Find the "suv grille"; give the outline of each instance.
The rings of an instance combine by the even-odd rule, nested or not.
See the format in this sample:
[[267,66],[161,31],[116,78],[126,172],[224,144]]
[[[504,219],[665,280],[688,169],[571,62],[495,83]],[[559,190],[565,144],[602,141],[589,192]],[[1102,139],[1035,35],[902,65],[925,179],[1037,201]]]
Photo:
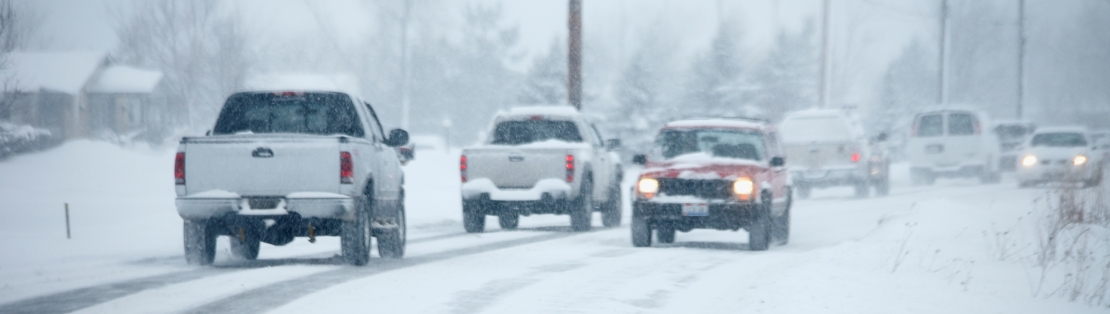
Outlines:
[[660,188],[658,193],[670,196],[693,196],[705,199],[727,199],[735,197],[731,190],[731,181],[723,180],[700,180],[678,179],[659,179]]

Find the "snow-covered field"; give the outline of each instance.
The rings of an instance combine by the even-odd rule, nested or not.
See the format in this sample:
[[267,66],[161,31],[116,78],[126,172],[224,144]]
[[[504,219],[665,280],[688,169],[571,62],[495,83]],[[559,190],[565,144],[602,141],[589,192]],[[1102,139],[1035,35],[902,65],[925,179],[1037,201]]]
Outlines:
[[[405,169],[410,240],[405,260],[373,259],[367,267],[348,267],[335,257],[339,250],[338,238],[322,238],[313,245],[302,238],[280,248],[263,244],[259,262],[231,260],[225,239],[220,241],[215,267],[187,267],[181,254],[181,221],[173,208],[172,155],[170,150],[124,149],[101,142],[75,141],[49,151],[19,156],[0,163],[0,313],[37,312],[153,313],[164,312],[266,312],[503,313],[759,312],[776,313],[1069,313],[1105,312],[1107,308],[1069,301],[1055,291],[1069,270],[1061,268],[1044,271],[1034,263],[1044,210],[1045,189],[1018,189],[1011,180],[994,186],[959,180],[941,181],[934,187],[909,187],[906,166],[895,167],[894,188],[888,197],[855,200],[850,189],[821,190],[794,204],[791,243],[762,252],[747,252],[747,233],[700,230],[678,234],[676,243],[645,248],[632,248],[627,227],[629,207],[626,201],[624,227],[603,229],[597,216],[594,232],[572,233],[566,216],[524,216],[519,231],[499,231],[491,217],[487,234],[465,234],[461,226],[456,154],[422,151]],[[69,203],[72,239],[66,239],[64,204]]]

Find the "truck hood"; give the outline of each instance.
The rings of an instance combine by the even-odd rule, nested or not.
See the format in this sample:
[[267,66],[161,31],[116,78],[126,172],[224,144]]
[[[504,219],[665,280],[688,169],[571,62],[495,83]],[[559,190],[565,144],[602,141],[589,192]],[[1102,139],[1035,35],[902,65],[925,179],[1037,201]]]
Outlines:
[[658,178],[697,179],[714,179],[733,180],[740,177],[750,177],[767,167],[760,162],[755,161],[735,160],[728,160],[728,162],[710,161],[692,161],[668,160],[667,161],[651,162],[647,163],[640,176]]

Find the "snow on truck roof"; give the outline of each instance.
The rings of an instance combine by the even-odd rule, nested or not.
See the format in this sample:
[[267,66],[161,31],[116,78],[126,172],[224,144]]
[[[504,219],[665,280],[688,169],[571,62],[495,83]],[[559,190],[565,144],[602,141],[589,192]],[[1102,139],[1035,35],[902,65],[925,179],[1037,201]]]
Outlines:
[[534,115],[557,116],[575,116],[580,114],[578,110],[570,106],[530,106],[528,107],[516,107],[512,108],[507,112],[501,112],[500,116],[523,116]]
[[1056,127],[1045,127],[1039,128],[1033,132],[1037,134],[1050,133],[1080,133],[1084,134],[1089,133],[1085,127],[1075,126],[1058,126]]
[[714,127],[737,128],[758,129],[764,127],[766,124],[762,122],[752,120],[730,119],[691,119],[687,120],[672,121],[666,124],[663,128],[699,128]]

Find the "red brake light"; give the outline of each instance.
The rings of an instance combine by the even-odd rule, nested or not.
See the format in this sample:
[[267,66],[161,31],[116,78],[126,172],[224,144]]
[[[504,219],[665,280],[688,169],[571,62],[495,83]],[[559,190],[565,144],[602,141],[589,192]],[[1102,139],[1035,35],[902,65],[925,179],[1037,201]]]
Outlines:
[[341,184],[352,184],[354,177],[353,164],[350,152],[340,152],[340,170]]
[[575,168],[574,161],[574,156],[569,154],[565,156],[566,164],[566,180],[568,183],[573,182],[574,178],[574,172]]
[[861,158],[861,155],[858,153],[854,153],[851,157],[851,161],[854,163],[859,162]]
[[174,171],[175,183],[177,185],[185,185],[185,152],[179,152],[176,154],[175,161]]
[[467,182],[467,157],[463,154],[460,158],[460,172],[461,182]]

